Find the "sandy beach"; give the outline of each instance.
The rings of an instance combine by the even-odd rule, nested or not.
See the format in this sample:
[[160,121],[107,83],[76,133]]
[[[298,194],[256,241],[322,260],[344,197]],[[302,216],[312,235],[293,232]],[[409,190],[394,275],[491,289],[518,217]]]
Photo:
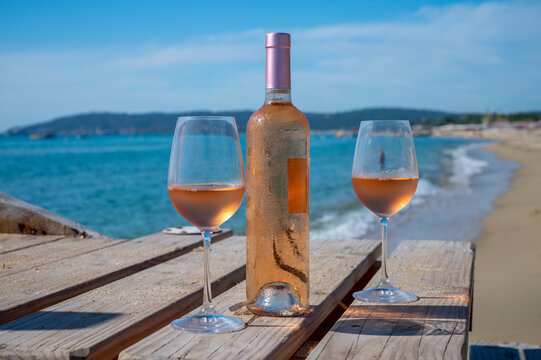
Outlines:
[[507,130],[503,131],[487,131],[482,134],[484,138],[502,139],[486,148],[505,160],[517,162],[519,166],[508,190],[493,203],[495,209],[484,220],[481,235],[474,241],[476,245],[475,276],[473,311],[473,329],[470,340],[492,340],[506,342],[514,341],[535,344],[541,344],[541,130],[530,131],[522,130]]

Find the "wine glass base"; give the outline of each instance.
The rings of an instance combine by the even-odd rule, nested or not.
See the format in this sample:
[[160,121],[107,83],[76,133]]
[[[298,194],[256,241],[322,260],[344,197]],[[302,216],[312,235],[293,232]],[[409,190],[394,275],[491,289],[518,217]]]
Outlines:
[[363,302],[378,303],[387,303],[391,304],[398,303],[409,303],[418,300],[418,298],[415,294],[398,289],[392,286],[386,286],[382,287],[378,287],[368,290],[356,292],[353,295],[354,298],[358,300]]
[[220,314],[197,314],[192,316],[178,319],[171,322],[171,326],[175,329],[181,331],[194,334],[213,333],[225,333],[238,331],[244,329],[246,326],[245,322],[239,318],[228,317]]

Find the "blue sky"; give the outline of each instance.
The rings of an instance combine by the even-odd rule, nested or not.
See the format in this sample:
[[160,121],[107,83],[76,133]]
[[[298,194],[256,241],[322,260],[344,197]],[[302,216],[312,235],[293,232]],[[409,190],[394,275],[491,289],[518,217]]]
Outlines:
[[462,112],[491,110],[504,112],[541,109],[541,1],[458,2],[446,1],[284,1],[264,2],[204,1],[30,1],[0,0],[0,131],[11,127],[44,121],[64,115],[93,111],[114,111],[127,112],[255,109],[262,104],[264,89],[265,32],[280,31],[292,33],[292,81],[294,102],[301,110],[327,112],[341,111],[378,106],[401,106]]

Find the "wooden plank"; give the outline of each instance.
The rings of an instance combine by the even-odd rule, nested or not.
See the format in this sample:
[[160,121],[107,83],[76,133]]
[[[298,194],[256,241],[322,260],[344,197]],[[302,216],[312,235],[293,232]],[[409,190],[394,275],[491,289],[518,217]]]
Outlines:
[[[111,282],[184,254],[202,245],[201,235],[170,235],[159,233],[136,239],[125,241],[118,241],[116,245],[104,247],[75,256],[42,265],[37,270],[33,268],[7,275],[1,278],[2,284],[2,296],[0,300],[0,325],[5,323]],[[232,236],[232,230],[226,230],[213,236],[213,240],[217,241]]]
[[[0,326],[0,358],[12,359],[27,357],[55,359],[84,358],[106,359],[115,357],[122,349],[167,324],[177,317],[199,306],[202,300],[203,252],[201,247],[192,252],[85,293],[73,298],[14,321]],[[245,278],[245,237],[234,237],[227,240],[213,244],[211,254],[211,270],[214,284],[213,291],[220,293],[233,286]]]
[[3,254],[32,247],[35,246],[64,238],[66,236],[60,235],[37,235],[15,234],[0,234],[0,254]]
[[[473,261],[473,252],[468,242],[429,241],[405,241],[400,244],[389,261],[389,272],[393,283],[402,289],[416,293],[421,299],[409,304],[364,304],[356,300],[352,304],[309,356],[309,360],[322,359],[458,359],[467,357],[469,315],[471,304],[471,292]],[[365,288],[372,288],[379,280],[379,272]]]
[[272,317],[261,317],[253,315],[245,308],[245,281],[218,297],[215,302],[218,309],[229,315],[242,317],[248,324],[248,328],[235,333],[212,335],[193,335],[179,332],[167,326],[120,353],[119,359],[264,359],[288,359],[336,306],[353,286],[376,260],[380,252],[379,241],[361,240],[330,240],[311,243],[310,260],[310,312],[304,316],[284,318]]
[[0,192],[0,233],[8,233],[42,235],[62,235],[80,237],[88,237],[105,236],[98,232],[83,225],[42,208],[32,205],[4,193]]
[[94,237],[85,239],[76,237],[63,237],[54,241],[50,241],[28,247],[15,251],[0,254],[0,282],[3,277],[30,269],[39,272],[42,266],[64,260],[102,248],[116,245],[128,240],[115,240],[108,238]]

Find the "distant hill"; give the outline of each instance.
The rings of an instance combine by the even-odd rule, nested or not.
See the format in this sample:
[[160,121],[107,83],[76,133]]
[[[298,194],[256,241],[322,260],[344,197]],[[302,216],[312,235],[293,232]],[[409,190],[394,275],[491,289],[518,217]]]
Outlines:
[[[222,111],[218,112],[202,111],[180,113],[151,113],[137,114],[115,113],[95,113],[81,114],[61,117],[45,122],[29,126],[14,128],[7,131],[6,135],[26,135],[36,133],[48,133],[60,135],[87,135],[126,134],[162,134],[173,133],[176,121],[179,116],[194,115],[218,115],[235,116],[239,131],[244,133],[248,120],[254,111]],[[321,113],[305,113],[309,121],[311,130],[357,129],[361,120],[378,119],[402,119],[409,120],[413,123],[426,120],[440,121],[446,118],[458,116],[454,114],[438,111],[396,108],[371,108],[346,112],[325,114]]]

